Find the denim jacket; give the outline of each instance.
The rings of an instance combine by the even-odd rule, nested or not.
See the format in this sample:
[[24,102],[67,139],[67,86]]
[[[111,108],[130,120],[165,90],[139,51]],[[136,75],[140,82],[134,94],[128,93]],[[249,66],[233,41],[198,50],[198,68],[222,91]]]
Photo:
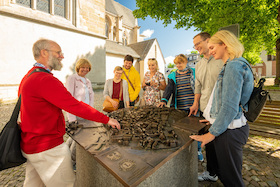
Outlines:
[[210,112],[210,117],[216,119],[209,130],[214,136],[218,136],[227,130],[228,125],[235,119],[239,119],[241,117],[242,111],[240,104],[241,103],[245,110],[248,110],[248,106],[247,102],[249,101],[254,85],[253,79],[253,75],[251,71],[247,61],[242,57],[231,60],[232,61],[228,60],[224,67],[222,69],[218,76],[214,93],[212,106]]

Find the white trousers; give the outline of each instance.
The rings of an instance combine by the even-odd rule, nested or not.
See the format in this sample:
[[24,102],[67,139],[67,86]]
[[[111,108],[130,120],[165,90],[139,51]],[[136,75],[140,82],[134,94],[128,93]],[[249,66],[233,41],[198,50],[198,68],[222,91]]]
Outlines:
[[75,182],[75,176],[72,165],[71,160],[71,153],[68,146],[64,143],[60,144],[60,145],[48,150],[39,153],[31,154],[25,154],[22,150],[23,156],[27,158],[26,171],[25,179],[23,187],[45,187],[43,186],[50,187],[73,187]]

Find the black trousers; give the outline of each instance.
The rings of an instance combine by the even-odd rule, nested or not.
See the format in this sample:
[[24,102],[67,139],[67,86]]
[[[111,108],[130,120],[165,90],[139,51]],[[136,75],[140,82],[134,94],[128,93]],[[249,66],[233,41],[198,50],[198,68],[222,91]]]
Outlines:
[[[249,133],[249,125],[247,124],[241,128],[233,129],[228,129],[222,134],[216,137],[212,142],[213,143],[215,152],[214,153],[212,148],[212,152],[208,152],[208,155],[213,160],[209,162],[210,165],[208,165],[208,157],[207,158],[207,170],[210,166],[209,170],[214,170],[219,177],[224,186],[229,187],[227,186],[234,187],[240,187],[244,186],[242,175],[242,166],[243,158],[242,160],[243,151],[243,147],[246,143],[248,139]],[[216,160],[218,168],[213,165]],[[216,155],[216,159],[215,161],[215,157]]]

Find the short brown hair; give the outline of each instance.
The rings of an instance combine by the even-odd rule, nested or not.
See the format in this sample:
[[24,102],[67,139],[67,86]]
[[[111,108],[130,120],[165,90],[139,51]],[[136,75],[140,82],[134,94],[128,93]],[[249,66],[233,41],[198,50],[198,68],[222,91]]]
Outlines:
[[188,62],[188,61],[187,57],[183,54],[180,54],[176,56],[174,60],[174,64],[176,64],[180,62],[184,63],[187,62]]
[[87,65],[89,66],[89,72],[91,69],[91,63],[86,59],[82,59],[84,58],[80,59],[79,59],[76,64],[75,69],[78,74],[80,68],[82,67],[80,66]]
[[124,61],[132,61],[133,64],[134,59],[131,55],[127,55],[124,57]]
[[212,37],[211,36],[209,33],[205,32],[202,32],[198,34],[193,37],[193,39],[197,37],[198,36],[202,37],[200,38],[204,40],[205,40]]

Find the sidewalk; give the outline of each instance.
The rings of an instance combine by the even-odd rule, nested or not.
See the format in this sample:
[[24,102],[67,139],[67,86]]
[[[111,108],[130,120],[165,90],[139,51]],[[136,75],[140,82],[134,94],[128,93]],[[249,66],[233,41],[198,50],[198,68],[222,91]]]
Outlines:
[[[250,136],[248,142],[244,147],[243,162],[243,177],[246,186],[271,186],[275,187],[280,186],[280,140],[273,139],[269,138],[264,138],[256,136]],[[22,186],[24,181],[25,173],[25,164],[18,167],[8,169],[0,172],[0,186],[3,187],[17,186]],[[0,131],[8,120],[13,110],[14,104],[9,104],[7,105],[0,105]],[[95,108],[101,111],[103,99],[102,95],[102,91],[95,91]],[[199,182],[199,186],[213,186],[211,187],[219,186],[223,186],[219,180],[216,182]],[[199,162],[198,166],[199,172],[202,172],[206,166],[206,161],[202,162]],[[278,94],[273,97],[280,98]],[[203,152],[205,159],[205,152]]]

